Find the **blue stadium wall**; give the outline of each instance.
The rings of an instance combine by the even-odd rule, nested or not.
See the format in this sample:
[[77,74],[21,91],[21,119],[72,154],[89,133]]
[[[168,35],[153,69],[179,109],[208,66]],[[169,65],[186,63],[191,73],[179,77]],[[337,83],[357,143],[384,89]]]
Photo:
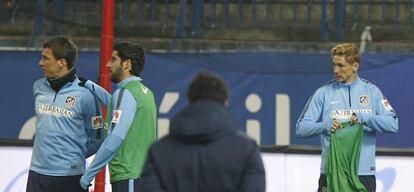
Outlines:
[[[168,91],[179,93],[179,98],[169,110],[159,114],[159,118],[170,119],[186,104],[186,91],[188,84],[196,73],[201,70],[213,71],[221,76],[228,83],[230,90],[230,109],[237,118],[241,130],[245,131],[246,120],[255,120],[260,122],[261,132],[261,144],[275,144],[276,114],[276,107],[275,95],[280,94],[288,95],[290,102],[290,144],[300,144],[319,145],[319,137],[304,139],[295,137],[295,123],[308,99],[318,87],[333,78],[329,54],[273,53],[147,53],[147,60],[143,74],[144,81],[155,93],[158,107]],[[399,117],[400,130],[398,134],[378,134],[377,145],[383,147],[414,147],[413,137],[414,113],[414,59],[413,55],[391,54],[369,54],[363,56],[360,71],[360,77],[367,79],[377,85],[391,102]],[[0,56],[0,69],[2,73],[0,79],[0,138],[7,139],[17,139],[21,128],[27,120],[34,116],[34,107],[32,93],[32,83],[43,75],[37,64],[40,58],[40,52],[34,51],[1,51]],[[97,81],[99,69],[99,52],[80,52],[76,67],[80,76]],[[246,106],[246,98],[254,92],[261,100],[261,106],[258,111],[250,112]]]

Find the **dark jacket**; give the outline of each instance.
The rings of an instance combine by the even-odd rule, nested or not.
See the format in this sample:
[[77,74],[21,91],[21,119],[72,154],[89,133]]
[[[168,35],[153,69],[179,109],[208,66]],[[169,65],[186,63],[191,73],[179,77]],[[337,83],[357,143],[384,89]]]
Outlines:
[[152,192],[156,191],[177,192],[231,192],[235,191],[256,192],[265,192],[265,173],[260,153],[255,142],[244,134],[238,131],[237,125],[229,111],[222,104],[209,100],[202,100],[189,105],[179,112],[176,117],[172,119],[171,124],[170,134],[159,141],[151,147],[145,167],[142,175],[142,181],[137,187],[139,191]]

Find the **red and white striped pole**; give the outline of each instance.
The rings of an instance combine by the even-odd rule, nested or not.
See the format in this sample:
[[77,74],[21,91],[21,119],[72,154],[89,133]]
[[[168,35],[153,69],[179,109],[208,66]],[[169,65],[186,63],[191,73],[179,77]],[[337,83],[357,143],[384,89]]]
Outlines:
[[[106,66],[106,64],[110,59],[112,51],[113,42],[114,14],[114,0],[104,0],[102,7],[102,27],[101,42],[100,65],[100,85],[104,88],[109,92],[111,91],[111,87],[109,70]],[[98,174],[95,179],[95,192],[105,192],[105,168],[103,168]],[[104,110],[104,114],[106,114],[106,110]]]

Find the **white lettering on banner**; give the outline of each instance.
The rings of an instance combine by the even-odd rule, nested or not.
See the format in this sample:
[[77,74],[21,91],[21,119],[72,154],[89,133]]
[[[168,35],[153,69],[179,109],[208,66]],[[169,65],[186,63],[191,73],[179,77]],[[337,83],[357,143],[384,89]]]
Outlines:
[[[290,145],[290,129],[291,131],[290,122],[290,100],[289,95],[285,94],[276,94],[275,97],[276,104],[275,107],[276,114],[275,115],[275,145]],[[177,102],[180,98],[180,94],[177,92],[166,92],[163,97],[159,109],[159,114],[166,114],[170,112],[173,107]],[[260,121],[253,119],[246,119],[246,131],[248,135],[256,140],[260,145],[261,141],[261,125]],[[257,113],[262,107],[262,100],[258,94],[252,93],[246,97],[245,106],[248,111],[252,113]],[[163,117],[158,118],[158,138],[167,135],[169,132],[170,119]]]
[[74,112],[68,110],[64,108],[59,107],[52,105],[47,104],[39,103],[37,107],[36,108],[38,113],[46,114],[58,117],[64,117],[73,118],[74,116]]
[[246,134],[251,138],[256,141],[257,145],[260,145],[261,143],[261,126],[259,121],[257,120],[248,119],[246,122]]
[[35,128],[36,120],[36,116],[32,116],[29,120],[26,121],[21,129],[19,134],[18,139],[25,139],[29,140],[33,139],[33,138],[35,134]]
[[[166,92],[163,97],[159,108],[159,113],[162,114],[167,114],[172,108],[175,105],[179,98],[180,94],[177,92]],[[166,118],[158,118],[158,129],[157,134],[158,132],[157,138],[160,138],[166,135],[168,135],[169,131],[169,125],[170,120]]]
[[275,144],[278,145],[290,145],[290,132],[291,134],[290,127],[290,99],[288,95],[286,94],[276,94],[276,99],[275,97],[276,103],[275,126],[275,134],[276,132],[275,139]]
[[[259,121],[254,119],[247,119],[246,122],[246,134],[250,137],[255,140],[258,145],[262,144],[261,143],[261,125]],[[256,112],[260,111],[262,105],[262,101],[259,95],[255,93],[252,93],[246,98],[245,102],[245,106],[248,111],[252,113],[256,113]]]
[[262,101],[259,95],[255,93],[252,93],[246,98],[245,105],[248,110],[252,113],[256,113],[257,112],[261,109],[262,103]]
[[159,111],[161,114],[165,114],[169,112],[174,105],[175,105],[179,98],[180,94],[177,92],[166,92],[164,95],[164,96],[161,101],[160,108],[159,106]]
[[169,128],[170,120],[167,118],[158,118],[157,125],[158,125],[157,134],[157,138],[159,139],[169,134]]
[[345,120],[349,120],[351,117],[353,113],[360,113],[371,114],[372,112],[372,110],[370,109],[343,109],[339,110],[335,110],[331,111],[330,115],[332,119]]

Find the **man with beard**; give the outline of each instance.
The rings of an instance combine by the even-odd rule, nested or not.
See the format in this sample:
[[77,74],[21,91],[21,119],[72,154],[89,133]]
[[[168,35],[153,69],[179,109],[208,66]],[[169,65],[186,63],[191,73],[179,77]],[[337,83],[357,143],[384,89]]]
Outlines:
[[114,92],[111,100],[109,94],[104,90],[99,88],[95,89],[94,84],[90,81],[85,82],[85,86],[91,90],[96,90],[97,95],[108,108],[107,118],[108,132],[107,138],[99,149],[94,159],[80,180],[81,187],[85,189],[89,186],[91,181],[99,171],[109,162],[110,179],[113,192],[133,191],[136,184],[140,182],[140,176],[143,164],[146,158],[148,148],[156,139],[156,107],[153,94],[141,81],[140,74],[143,69],[145,61],[144,52],[143,48],[137,43],[119,43],[114,45],[111,58],[107,65],[110,71],[112,82],[117,83],[120,88]]

